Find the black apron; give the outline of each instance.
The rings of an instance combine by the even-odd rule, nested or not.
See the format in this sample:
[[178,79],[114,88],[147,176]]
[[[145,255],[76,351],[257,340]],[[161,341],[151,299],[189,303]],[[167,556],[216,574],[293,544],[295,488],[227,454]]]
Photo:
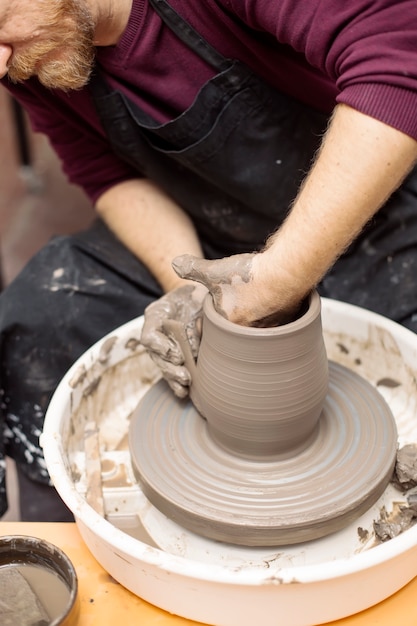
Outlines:
[[97,72],[91,84],[98,113],[114,151],[144,176],[153,180],[173,198],[191,217],[203,242],[207,256],[221,256],[258,249],[283,220],[309,167],[327,123],[325,116],[274,90],[239,61],[226,59],[214,49],[163,0],[148,0],[172,31],[198,55],[216,70],[216,75],[201,88],[193,104],[178,117],[164,124],[159,124],[122,94],[110,90]]
[[[190,48],[213,66],[217,73],[200,91],[193,105],[177,118],[165,124],[158,124],[122,94],[109,89],[97,68],[91,86],[99,115],[114,151],[137,170],[138,174],[153,179],[189,214],[195,224],[207,257],[212,258],[259,249],[267,238],[282,222],[316,151],[327,121],[325,116],[277,92],[238,61],[225,59],[206,42],[163,0],[149,0],[164,21]],[[0,296],[0,380],[2,437],[0,441],[0,516],[5,505],[5,483],[1,458],[7,453],[14,458],[29,478],[45,483],[49,480],[39,443],[46,408],[57,385],[74,360],[103,335],[143,312],[146,306],[161,295],[160,287],[142,264],[98,221],[86,232],[72,236],[56,238],[35,256],[19,276]],[[337,263],[319,287],[321,294],[372,309],[417,330],[417,176],[414,172],[345,255]]]

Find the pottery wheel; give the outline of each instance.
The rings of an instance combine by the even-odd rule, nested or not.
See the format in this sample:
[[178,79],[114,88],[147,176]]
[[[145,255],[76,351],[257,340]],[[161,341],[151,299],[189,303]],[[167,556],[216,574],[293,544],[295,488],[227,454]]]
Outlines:
[[210,436],[206,422],[190,402],[177,399],[164,381],[159,381],[145,394],[132,417],[129,440],[133,469],[145,495],[156,508],[183,527],[211,539],[249,546],[285,545],[316,539],[341,529],[370,508],[384,491],[392,475],[397,451],[397,428],[390,409],[384,399],[372,385],[349,369],[329,361],[329,389],[315,437],[307,447],[293,457],[271,461],[251,460],[238,457],[220,447]]

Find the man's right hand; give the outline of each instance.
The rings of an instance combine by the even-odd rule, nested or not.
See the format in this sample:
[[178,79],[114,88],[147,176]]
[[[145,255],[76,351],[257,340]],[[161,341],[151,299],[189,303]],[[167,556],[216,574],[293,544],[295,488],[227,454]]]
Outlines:
[[264,253],[245,253],[214,260],[208,260],[187,254],[175,258],[173,262],[174,269],[181,278],[197,281],[206,287],[213,297],[214,306],[217,312],[234,323],[245,326],[265,327],[282,325],[294,320],[298,314],[302,298],[291,300],[285,297],[291,295],[289,290],[284,288],[280,291],[268,282],[268,273],[262,268]]
[[147,350],[152,359],[159,368],[163,376],[177,397],[184,398],[188,395],[188,389],[191,381],[189,371],[184,365],[184,356],[178,343],[172,335],[166,332],[165,322],[169,320],[175,320],[183,324],[193,355],[197,357],[200,342],[202,306],[207,290],[203,285],[189,283],[177,288],[169,292],[146,308],[144,315],[144,323],[141,338],[141,342]]

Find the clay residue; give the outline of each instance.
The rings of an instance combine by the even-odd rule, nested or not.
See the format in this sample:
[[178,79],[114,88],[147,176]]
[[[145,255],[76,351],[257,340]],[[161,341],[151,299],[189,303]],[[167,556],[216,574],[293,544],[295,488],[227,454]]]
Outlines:
[[388,513],[384,507],[381,508],[379,520],[374,521],[373,525],[375,534],[376,544],[387,541],[399,535],[414,525],[417,520],[417,509],[412,506],[406,506],[402,503],[393,503],[393,507],[392,511]]
[[133,484],[129,475],[129,471],[124,464],[120,463],[116,468],[114,475],[108,476],[103,476],[103,488],[120,488],[129,487]]
[[405,492],[416,487],[417,485],[417,444],[413,443],[404,446],[398,451],[393,481],[396,487],[401,491]]
[[138,338],[134,337],[129,337],[125,344],[125,348],[133,352],[137,350],[140,345],[140,341]]
[[368,541],[369,537],[369,532],[368,530],[361,527],[358,527],[357,530],[360,541],[365,544]]
[[[127,357],[114,365],[104,364],[97,360],[88,369],[84,367],[78,371],[78,376],[73,379],[71,387],[74,391],[75,397],[70,400],[76,407],[72,414],[71,425],[65,445],[70,456],[79,449],[84,450],[84,429],[87,422],[93,420],[97,423],[100,433],[100,448],[108,451],[126,449],[128,444],[126,440],[131,413],[135,409],[138,402],[149,386],[159,379],[159,371],[143,348],[139,346],[138,350],[132,354],[129,349]],[[74,463],[74,478],[79,473]]]
[[384,542],[397,536],[412,527],[417,521],[417,444],[407,444],[398,450],[396,463],[392,480],[392,484],[400,491],[404,494],[407,503],[394,501],[392,511],[388,512],[383,506],[381,509],[379,519],[374,521],[373,528],[374,526],[375,537],[377,542]]
[[104,340],[101,346],[99,354],[98,359],[101,363],[106,364],[110,357],[112,351],[117,341],[117,336],[111,336]]
[[45,608],[29,583],[17,567],[0,567],[0,586],[2,598],[0,600],[0,618],[3,626],[13,626],[19,623],[23,626],[50,624],[49,616]]
[[377,381],[376,385],[379,386],[384,386],[390,388],[395,388],[401,385],[401,382],[398,381],[392,378],[386,377]]
[[366,380],[375,386],[389,405],[397,423],[400,443],[417,441],[417,423],[413,417],[417,412],[417,384],[415,368],[410,365],[404,355],[402,346],[398,344],[397,338],[386,329],[370,324],[361,335],[358,327],[358,336],[353,337],[347,333],[326,331],[326,312],[324,308],[324,334],[328,358],[348,367],[355,371]]
[[74,374],[74,375],[69,382],[69,386],[72,388],[75,388],[83,383],[87,375],[87,371],[85,365],[83,364],[78,368],[77,368]]
[[349,354],[349,350],[343,343],[339,342],[336,343],[336,344],[339,349],[340,349],[341,353],[345,354]]
[[95,511],[104,517],[104,503],[102,487],[100,450],[99,437],[99,431],[94,421],[90,421],[85,425],[84,438],[85,462],[86,481],[87,485],[86,494],[86,500]]

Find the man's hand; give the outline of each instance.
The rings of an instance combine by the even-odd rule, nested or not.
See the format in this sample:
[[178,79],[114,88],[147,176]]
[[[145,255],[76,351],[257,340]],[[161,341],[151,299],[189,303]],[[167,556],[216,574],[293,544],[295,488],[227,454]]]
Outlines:
[[338,104],[315,162],[302,186],[284,223],[269,239],[263,251],[256,254],[235,255],[218,261],[207,261],[188,255],[175,258],[173,266],[178,275],[204,284],[213,295],[215,308],[234,323],[251,326],[271,326],[285,323],[297,316],[300,305],[361,231],[364,226],[391,195],[417,161],[417,141],[393,128],[345,105]]
[[187,254],[174,258],[173,266],[179,277],[196,281],[204,285],[212,295],[215,309],[226,318],[237,324],[248,326],[264,327],[281,325],[290,322],[297,316],[302,299],[294,296],[282,280],[282,293],[277,289],[271,289],[268,280],[267,273],[262,270],[266,259],[263,253],[254,253],[250,254],[239,254],[217,260],[207,260]]
[[200,343],[202,306],[204,298],[207,293],[207,289],[201,285],[186,284],[168,293],[147,307],[144,314],[144,323],[141,338],[141,342],[145,347],[153,360],[160,369],[163,376],[177,397],[184,398],[188,395],[188,388],[190,384],[190,373],[184,365],[184,357],[178,343],[166,330],[163,323],[173,319],[183,324],[194,356],[197,356]]
[[271,291],[267,288],[265,299],[261,298],[262,282],[256,279],[256,271],[260,270],[259,264],[260,254],[242,254],[210,261],[190,255],[183,255],[174,259],[173,266],[179,276],[197,282],[186,284],[171,291],[147,307],[145,311],[141,341],[160,370],[163,376],[177,397],[186,398],[191,380],[190,374],[184,363],[184,356],[177,341],[167,328],[169,319],[183,324],[194,357],[197,358],[201,337],[201,322],[203,302],[208,290],[212,295],[215,307],[221,315],[238,324],[250,326],[272,326],[287,323],[295,317],[298,310],[299,301],[292,309],[288,304],[279,308],[271,296]]

